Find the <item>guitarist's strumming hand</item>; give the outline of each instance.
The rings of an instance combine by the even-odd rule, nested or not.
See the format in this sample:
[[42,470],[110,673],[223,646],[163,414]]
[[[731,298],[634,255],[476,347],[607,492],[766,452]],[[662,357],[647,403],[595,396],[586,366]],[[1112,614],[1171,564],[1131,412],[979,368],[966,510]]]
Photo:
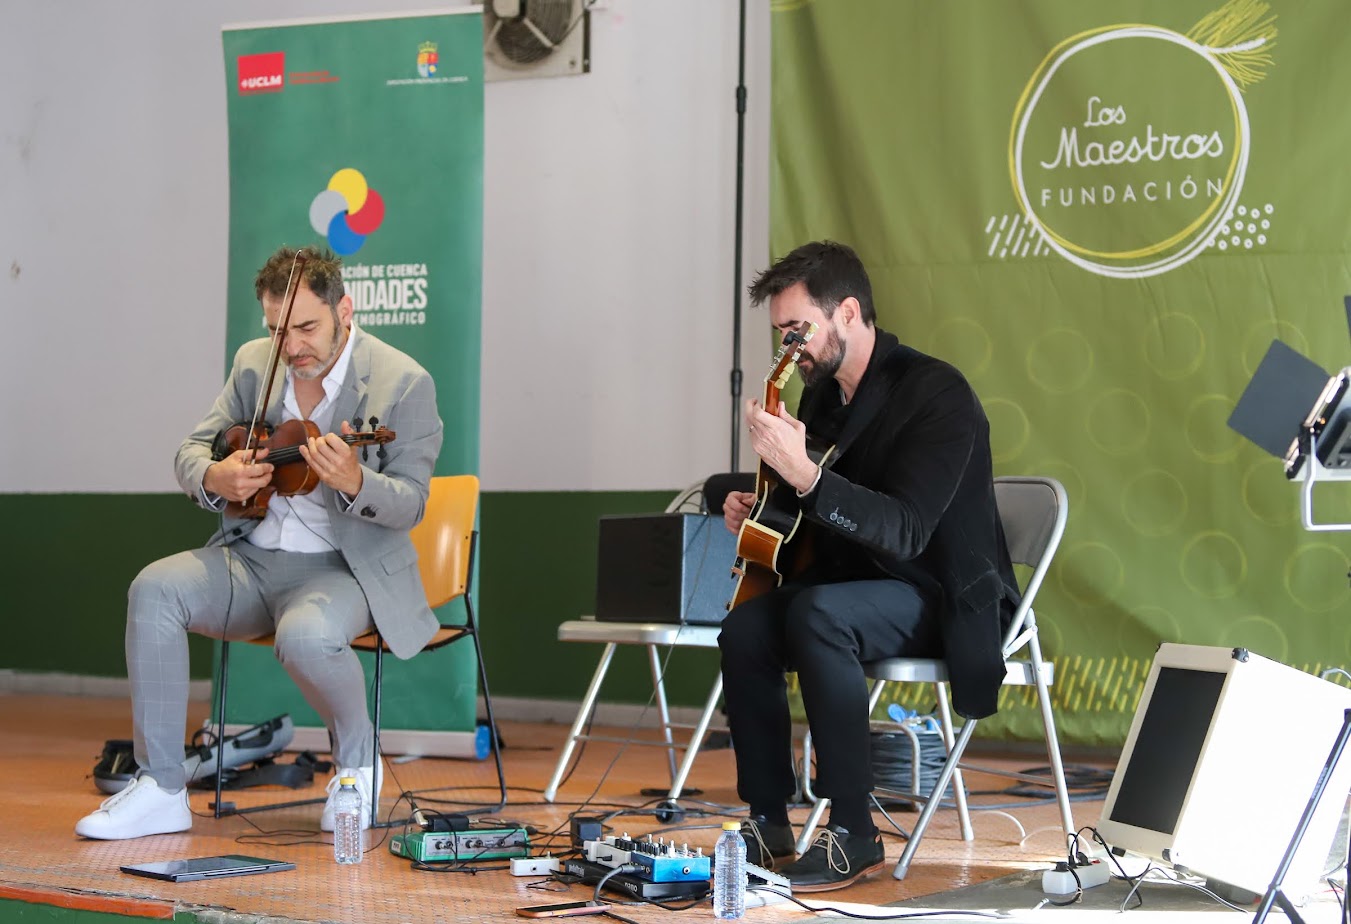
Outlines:
[[810,458],[806,449],[806,426],[790,414],[782,404],[778,404],[777,415],[767,413],[756,399],[747,400],[745,413],[752,448],[762,460],[779,474],[784,481],[800,493],[812,487],[817,477],[818,467]]

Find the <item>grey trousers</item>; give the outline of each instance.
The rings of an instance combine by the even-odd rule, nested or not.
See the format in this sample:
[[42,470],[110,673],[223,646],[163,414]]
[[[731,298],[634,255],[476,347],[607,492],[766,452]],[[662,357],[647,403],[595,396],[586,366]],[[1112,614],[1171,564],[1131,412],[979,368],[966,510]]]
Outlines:
[[155,561],[140,573],[129,588],[126,658],[131,687],[136,762],[164,789],[175,793],[187,784],[183,763],[189,684],[188,632],[236,642],[275,633],[274,653],[329,730],[334,760],[342,768],[368,766],[372,760],[373,728],[368,716],[363,671],[350,642],[373,627],[366,599],[339,552],[300,553],[263,550],[243,540],[227,547],[195,549]]

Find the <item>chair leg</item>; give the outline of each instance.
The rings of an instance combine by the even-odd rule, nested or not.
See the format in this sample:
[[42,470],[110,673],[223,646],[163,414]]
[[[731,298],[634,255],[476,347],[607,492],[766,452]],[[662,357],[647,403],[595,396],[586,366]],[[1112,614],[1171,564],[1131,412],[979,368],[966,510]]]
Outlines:
[[383,641],[377,632],[375,651],[375,664],[373,718],[373,777],[372,781],[373,787],[370,811],[370,824],[373,829],[379,825],[379,790],[374,788],[375,780],[382,778],[380,763],[381,758],[380,741],[382,694],[383,685],[382,681]]
[[[1077,829],[1074,825],[1053,712],[1051,706],[1051,698],[1038,639],[1034,637],[1028,646],[1035,679],[1035,684],[1042,718],[1048,758],[1052,771],[1054,785],[1067,845]],[[1029,611],[1027,619],[1035,628],[1034,615]]]
[[495,720],[482,651],[476,631],[472,633],[477,658],[480,683],[483,689],[491,750],[494,758],[499,785],[499,808],[504,807],[507,801],[507,789],[499,742],[498,729]]
[[[505,807],[507,800],[507,789],[503,764],[500,751],[498,730],[492,706],[481,642],[478,632],[471,584],[466,584],[464,595],[467,633],[472,636],[475,650],[479,677],[483,692],[490,737],[490,747],[494,757],[499,785],[499,808]],[[474,564],[477,550],[478,536],[477,530],[472,530],[471,535],[467,568],[467,574],[471,576],[475,573]],[[548,794],[545,801],[552,801],[552,797]]]
[[581,703],[567,740],[564,745],[554,772],[543,794],[544,801],[553,802],[567,766],[577,742],[582,736],[582,730],[595,707],[601,685],[605,677],[617,647],[616,643],[611,642],[606,644],[587,690]]
[[814,803],[800,833],[796,846],[797,854],[803,854],[810,846],[814,831],[819,825],[830,803],[829,798],[821,797]]
[[222,639],[218,670],[220,678],[216,714],[215,750],[216,754],[215,801],[212,807],[215,818],[219,819],[223,814],[221,804],[224,764],[224,732],[226,699],[228,684],[228,672],[229,642]]
[[672,787],[668,795],[668,800],[674,802],[680,798],[693,763],[700,749],[712,717],[722,693],[723,681],[721,672],[719,672],[708,697],[703,711],[686,748],[679,771],[673,778]]
[[940,806],[942,793],[946,790],[977,724],[976,720],[968,719],[963,725],[949,754],[948,758],[941,769],[931,797],[925,801],[922,811],[912,830],[901,857],[893,872],[893,877],[899,880],[905,878],[917,848],[934,814]]
[[666,748],[670,777],[674,786],[677,774],[676,750],[672,731],[669,710],[664,685],[664,678],[656,645],[647,645],[649,665],[653,681],[654,694]]
[[214,817],[218,819],[226,815],[243,815],[316,804],[325,802],[326,798],[318,798],[272,803],[244,808],[238,808],[231,802],[229,809],[223,808],[222,797],[224,764],[226,755],[225,728],[225,717],[228,689],[228,668],[230,643],[221,639],[221,653],[218,663],[220,680],[219,699],[216,705],[215,742],[216,758],[215,801],[212,807]]
[[[958,812],[960,830],[964,841],[972,841],[974,837],[962,772],[959,764],[953,768],[953,785],[954,797]],[[951,753],[954,743],[954,737],[951,711],[947,693],[947,684],[940,682],[935,684],[943,738],[946,749]],[[935,798],[941,800],[944,790],[939,789]]]

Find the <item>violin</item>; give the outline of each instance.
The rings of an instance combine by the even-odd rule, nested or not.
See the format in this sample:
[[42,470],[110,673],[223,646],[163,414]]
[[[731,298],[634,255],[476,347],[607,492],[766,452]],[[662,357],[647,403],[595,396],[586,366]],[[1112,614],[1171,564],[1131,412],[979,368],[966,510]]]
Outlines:
[[[249,424],[239,423],[219,432],[213,442],[212,461],[220,461],[238,450],[268,450],[267,462],[274,466],[271,483],[243,502],[227,502],[226,514],[235,518],[260,519],[265,516],[270,499],[274,496],[286,497],[309,494],[321,481],[301,456],[299,447],[322,435],[316,425],[308,419],[291,419],[275,427],[264,422],[251,429]],[[395,439],[395,432],[382,425],[370,431],[352,433],[338,436],[344,443],[354,446],[377,444],[382,445]]]
[[[268,449],[267,462],[274,466],[270,483],[243,502],[228,501],[225,510],[226,514],[234,518],[262,519],[273,496],[288,497],[310,493],[321,481],[301,455],[300,446],[308,444],[308,439],[322,436],[316,424],[307,419],[292,419],[274,427],[261,418],[268,404],[294,303],[300,287],[307,258],[301,250],[296,252],[287,285],[287,297],[282,316],[273,336],[265,378],[267,385],[250,421],[237,423],[218,432],[212,443],[212,460],[217,463],[237,451],[251,451],[255,459],[259,450]],[[342,442],[353,446],[388,443],[395,438],[395,433],[371,418],[372,431],[340,435]]]

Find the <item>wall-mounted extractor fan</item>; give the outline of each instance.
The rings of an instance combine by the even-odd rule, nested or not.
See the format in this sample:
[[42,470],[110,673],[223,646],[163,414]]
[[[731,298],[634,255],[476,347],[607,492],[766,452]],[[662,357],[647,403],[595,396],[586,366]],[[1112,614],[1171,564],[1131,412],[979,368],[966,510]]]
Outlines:
[[595,0],[488,0],[484,8],[485,50],[485,80],[581,74],[589,71],[589,8]]

